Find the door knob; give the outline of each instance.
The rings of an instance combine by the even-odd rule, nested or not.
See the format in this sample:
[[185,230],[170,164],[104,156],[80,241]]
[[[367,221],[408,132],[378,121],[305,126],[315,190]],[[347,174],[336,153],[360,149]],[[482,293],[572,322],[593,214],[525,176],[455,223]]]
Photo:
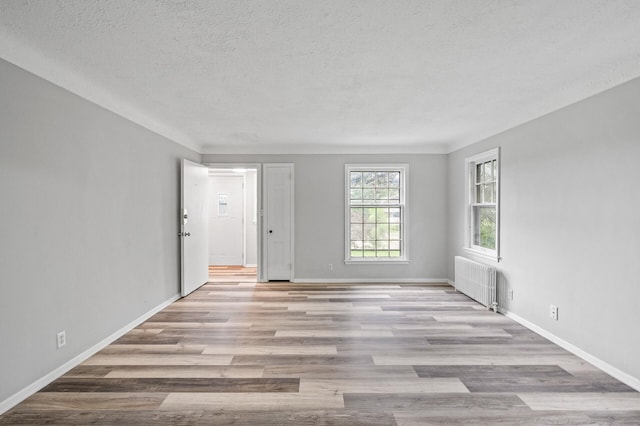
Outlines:
[[273,234],[273,230],[269,230],[270,235],[272,232]]
[[192,233],[188,232],[184,235],[187,236],[191,236],[191,234]]

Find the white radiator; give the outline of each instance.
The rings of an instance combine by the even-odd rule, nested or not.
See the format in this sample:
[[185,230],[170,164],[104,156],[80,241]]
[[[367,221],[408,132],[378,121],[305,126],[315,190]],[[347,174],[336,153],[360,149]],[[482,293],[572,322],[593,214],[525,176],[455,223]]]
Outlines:
[[496,268],[459,256],[455,256],[455,289],[484,305],[489,309],[497,310],[496,283]]

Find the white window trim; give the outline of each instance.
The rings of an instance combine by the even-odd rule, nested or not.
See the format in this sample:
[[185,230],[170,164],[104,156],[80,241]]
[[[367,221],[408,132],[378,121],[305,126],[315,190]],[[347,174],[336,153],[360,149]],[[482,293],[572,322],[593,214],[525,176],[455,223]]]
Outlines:
[[[501,261],[500,252],[500,213],[501,199],[500,195],[501,169],[500,147],[480,153],[465,159],[465,176],[466,190],[465,206],[466,210],[465,221],[465,245],[462,249],[467,253],[497,262]],[[496,249],[492,250],[479,246],[473,244],[472,225],[472,191],[475,185],[475,164],[496,159],[496,168],[497,172],[496,185]],[[473,163],[474,167],[470,167]]]
[[[345,244],[345,264],[409,264],[409,245],[407,241],[407,232],[409,220],[409,207],[407,195],[407,184],[409,180],[409,164],[402,164],[386,163],[384,164],[345,164],[345,182],[344,186],[345,198],[344,214],[345,214],[344,226],[345,230],[344,240]],[[394,258],[350,258],[351,249],[350,244],[350,174],[351,171],[401,171],[401,177],[400,198],[402,206],[401,246],[401,250],[402,256]]]

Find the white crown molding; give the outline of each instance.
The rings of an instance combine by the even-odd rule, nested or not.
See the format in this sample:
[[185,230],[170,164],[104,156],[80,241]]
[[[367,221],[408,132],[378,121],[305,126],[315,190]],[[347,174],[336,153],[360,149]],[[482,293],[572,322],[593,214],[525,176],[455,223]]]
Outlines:
[[355,154],[449,154],[448,145],[443,143],[431,144],[426,143],[422,144],[375,145],[362,146],[364,145],[308,144],[303,143],[286,145],[265,143],[267,144],[243,145],[210,145],[204,144],[202,147],[202,154],[208,155],[233,155],[252,154],[257,155],[318,154],[340,154],[344,155]]
[[200,153],[202,147],[183,133],[161,122],[94,83],[89,79],[49,59],[46,55],[36,51],[28,46],[16,41],[6,34],[0,34],[0,58],[64,89],[121,117],[170,140],[196,152]]

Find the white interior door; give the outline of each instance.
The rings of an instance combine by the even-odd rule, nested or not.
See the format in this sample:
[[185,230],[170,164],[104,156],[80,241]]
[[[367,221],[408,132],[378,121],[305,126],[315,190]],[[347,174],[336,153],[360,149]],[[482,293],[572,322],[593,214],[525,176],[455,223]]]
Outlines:
[[179,236],[181,240],[181,292],[182,296],[188,295],[208,281],[208,252],[209,248],[208,231],[208,204],[209,186],[208,167],[183,159],[181,168],[182,176],[180,221],[181,229]]
[[236,176],[211,176],[210,196],[211,206],[209,213],[210,217],[210,257],[209,261],[211,265],[244,265],[244,259],[244,178],[241,174]]
[[291,280],[293,276],[293,164],[264,164],[265,182],[265,197],[264,201],[266,221],[265,231],[266,249],[266,280]]

